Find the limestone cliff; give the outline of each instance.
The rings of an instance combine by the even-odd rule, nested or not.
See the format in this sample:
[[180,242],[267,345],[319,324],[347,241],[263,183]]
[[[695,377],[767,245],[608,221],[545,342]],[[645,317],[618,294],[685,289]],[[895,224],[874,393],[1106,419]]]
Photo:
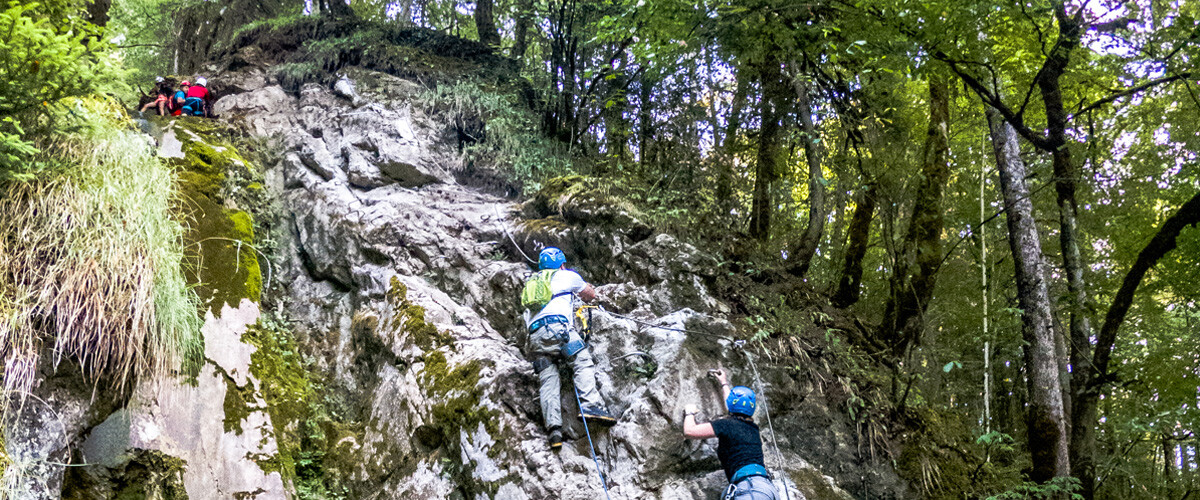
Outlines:
[[[247,58],[210,79],[223,85],[216,125],[186,118],[159,124],[160,152],[193,173],[192,241],[205,250],[195,268],[207,310],[204,359],[177,380],[142,382],[122,408],[82,434],[76,458],[90,465],[67,473],[64,498],[110,498],[130,492],[140,498],[328,498],[596,499],[604,495],[570,391],[562,396],[572,439],[559,453],[548,450],[536,396],[536,377],[521,351],[524,340],[516,296],[531,268],[524,259],[543,245],[560,245],[583,276],[599,286],[601,309],[591,311],[591,347],[598,363],[600,391],[621,421],[609,430],[592,429],[599,464],[613,499],[715,499],[724,487],[713,442],[684,440],[679,429],[682,406],[700,402],[704,418],[716,418],[723,403],[705,370],[724,366],[733,380],[761,390],[766,400],[759,414],[768,465],[792,499],[852,499],[839,483],[873,498],[903,497],[905,488],[891,473],[852,464],[846,420],[818,402],[805,402],[790,370],[763,357],[713,290],[716,259],[668,234],[656,232],[598,182],[582,178],[558,179],[529,201],[504,196],[488,173],[465,167],[458,149],[460,127],[415,104],[419,82],[361,68],[346,69],[333,84],[282,82],[272,64]],[[270,150],[259,165],[238,154],[240,147]]]

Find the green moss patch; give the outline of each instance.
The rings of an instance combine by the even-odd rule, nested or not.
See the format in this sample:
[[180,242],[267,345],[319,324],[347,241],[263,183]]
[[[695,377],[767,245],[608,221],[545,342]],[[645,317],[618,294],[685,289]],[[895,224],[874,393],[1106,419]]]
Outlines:
[[[213,120],[187,118],[175,120],[176,137],[182,142],[183,158],[169,160],[179,174],[180,210],[188,227],[184,241],[187,252],[185,271],[188,281],[196,285],[195,289],[202,303],[202,309],[218,309],[225,304],[236,305],[244,298],[260,301],[263,285],[263,275],[258,254],[255,250],[255,219],[249,212],[230,206],[247,205],[245,195],[235,197],[235,193],[254,192],[248,187],[257,175],[256,167],[242,156],[232,142],[233,132]],[[262,196],[260,183],[257,196]]]
[[483,361],[473,360],[458,366],[451,366],[443,352],[433,351],[426,354],[424,367],[419,376],[421,384],[430,400],[435,402],[431,410],[432,426],[424,426],[418,438],[425,444],[436,443],[446,448],[445,472],[453,477],[469,499],[481,492],[493,496],[503,480],[495,482],[482,482],[476,479],[467,464],[460,461],[461,454],[459,437],[461,432],[472,433],[481,425],[497,443],[489,450],[489,457],[495,458],[505,451],[505,442],[501,437],[497,413],[481,405],[482,391],[479,385]]
[[408,299],[408,288],[397,277],[392,276],[386,298],[395,313],[385,326],[400,339],[407,335],[407,341],[427,351],[441,347],[453,346],[454,340],[448,333],[440,331],[432,324],[425,320],[425,309],[415,304]]
[[325,403],[321,381],[300,351],[293,334],[280,324],[267,317],[243,333],[242,340],[257,347],[251,358],[250,373],[259,380],[259,390],[274,429],[278,452],[270,456],[252,457],[265,472],[279,472],[283,478],[296,486],[297,499],[332,499],[345,498],[349,495],[348,482],[353,463],[349,458],[357,451],[346,443],[362,442],[363,426],[335,422]]
[[552,231],[558,229],[557,221],[571,225],[618,229],[635,241],[639,241],[653,234],[653,228],[646,224],[647,216],[630,201],[630,194],[626,188],[610,179],[570,175],[548,179],[523,208],[526,218],[546,221],[539,224]]

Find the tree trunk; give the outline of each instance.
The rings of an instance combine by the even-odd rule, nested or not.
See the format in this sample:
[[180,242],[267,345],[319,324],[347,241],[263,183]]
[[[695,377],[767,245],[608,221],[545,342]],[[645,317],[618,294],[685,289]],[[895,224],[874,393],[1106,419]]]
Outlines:
[[334,17],[349,17],[355,15],[346,0],[323,0],[321,2],[324,6],[327,14]]
[[629,158],[628,151],[629,121],[626,117],[628,104],[624,90],[627,77],[624,73],[614,72],[611,80],[606,81],[609,89],[606,93],[608,97],[603,104],[601,113],[604,123],[606,154],[620,163],[624,163]]
[[797,113],[802,131],[802,137],[809,176],[809,209],[807,226],[800,240],[789,253],[788,273],[801,278],[807,273],[814,255],[821,241],[827,216],[825,198],[825,184],[822,167],[822,158],[818,133],[813,122],[812,90],[809,83],[801,73],[798,65],[792,62],[795,73],[791,79],[796,93],[798,106]]
[[898,262],[892,278],[892,291],[886,306],[883,326],[884,339],[893,347],[895,355],[900,356],[912,345],[919,342],[924,325],[924,317],[936,283],[936,273],[942,259],[941,239],[944,222],[942,212],[943,189],[949,177],[949,87],[947,79],[932,77],[930,81],[930,120],[923,154],[922,171],[906,235],[900,249]]
[[514,44],[511,49],[510,56],[518,61],[522,60],[528,47],[528,39],[529,31],[534,15],[534,9],[533,0],[517,0],[517,7],[516,18],[514,26]]
[[640,170],[643,174],[648,171],[648,167],[650,160],[650,151],[653,139],[653,115],[652,110],[653,84],[644,73],[640,82],[638,118],[639,136],[638,141]]
[[779,170],[778,162],[780,154],[779,140],[781,112],[779,98],[782,75],[779,62],[768,56],[761,69],[760,78],[762,93],[760,109],[760,130],[749,231],[750,236],[761,241],[766,241],[770,235],[771,218],[774,207],[774,183],[778,176]]
[[742,113],[745,108],[750,85],[746,80],[744,73],[739,70],[735,76],[736,86],[730,110],[721,139],[720,148],[721,157],[718,166],[718,180],[716,192],[716,198],[723,214],[728,214],[733,205],[734,185],[734,158],[738,144],[737,135],[742,117]]
[[1066,476],[1070,471],[1066,417],[1057,363],[1051,303],[1044,272],[1045,266],[1027,184],[1025,166],[1020,157],[1015,130],[990,107],[987,112],[1006,210],[1010,246],[1014,261],[1018,300],[1022,316],[1028,398],[1027,413],[1027,439],[1032,458],[1031,480],[1045,482],[1056,476]]
[[493,0],[477,0],[474,12],[474,18],[477,31],[480,42],[494,49],[500,47],[501,41],[494,18],[493,9]]
[[99,27],[105,27],[110,18],[109,13],[112,4],[112,0],[94,0],[87,5],[88,21],[89,22]]
[[858,192],[855,203],[855,207],[848,230],[848,241],[844,264],[838,288],[832,299],[832,304],[839,308],[846,308],[859,301],[863,269],[862,264],[868,247],[871,224],[876,205],[876,197],[872,185],[868,184]]

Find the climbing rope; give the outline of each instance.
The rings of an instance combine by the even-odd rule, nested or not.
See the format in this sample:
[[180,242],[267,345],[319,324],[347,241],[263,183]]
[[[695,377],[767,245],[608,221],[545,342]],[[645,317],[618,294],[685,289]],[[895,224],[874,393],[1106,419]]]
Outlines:
[[502,217],[497,209],[493,207],[494,212],[497,218],[496,220],[501,222],[502,229],[510,241],[522,256],[529,262],[536,265],[539,262],[526,255],[519,244],[515,240],[515,239],[508,230],[507,226],[502,222],[506,219]]
[[[766,416],[768,427],[770,429],[772,445],[775,451],[779,464],[783,465],[786,461],[779,448],[776,439],[776,433],[774,429],[769,408],[763,387],[761,378],[753,361],[751,354],[746,349],[740,349],[745,356],[753,372],[759,396],[762,400],[764,412]],[[790,500],[790,487],[785,476],[780,478],[783,485],[786,498]],[[739,344],[738,348],[742,347]]]
[[635,323],[646,327],[697,335],[710,337],[728,341],[734,343],[736,347],[743,345],[745,341],[717,334],[679,328],[675,328],[656,325],[634,318],[607,310],[602,306],[598,306],[599,310],[603,313],[619,318],[631,321]]
[[580,416],[583,421],[586,435],[588,440],[591,456],[595,465],[597,472],[602,484],[606,499],[611,500],[603,473],[600,468],[596,454],[594,444],[591,436],[589,427],[587,422],[587,418],[583,410],[580,396],[577,387],[573,387],[575,396],[580,413]]

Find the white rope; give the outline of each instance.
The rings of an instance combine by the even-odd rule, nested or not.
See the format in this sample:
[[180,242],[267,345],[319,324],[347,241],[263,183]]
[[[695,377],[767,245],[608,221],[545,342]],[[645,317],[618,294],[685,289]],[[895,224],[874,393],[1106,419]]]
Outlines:
[[533,264],[539,264],[536,260],[531,259],[528,255],[524,253],[520,245],[515,240],[504,223],[504,219],[496,208],[493,207],[498,222],[500,222],[502,229],[514,246],[527,261]]
[[[778,446],[776,439],[776,433],[773,427],[772,421],[761,379],[749,351],[742,349],[753,372],[758,391],[759,398],[762,400],[763,409],[767,419],[768,428],[770,429],[772,446],[778,459],[777,464],[779,465],[776,469],[782,471],[786,462]],[[782,475],[781,480],[783,484],[786,498],[790,500],[790,487],[786,478],[786,475]]]

